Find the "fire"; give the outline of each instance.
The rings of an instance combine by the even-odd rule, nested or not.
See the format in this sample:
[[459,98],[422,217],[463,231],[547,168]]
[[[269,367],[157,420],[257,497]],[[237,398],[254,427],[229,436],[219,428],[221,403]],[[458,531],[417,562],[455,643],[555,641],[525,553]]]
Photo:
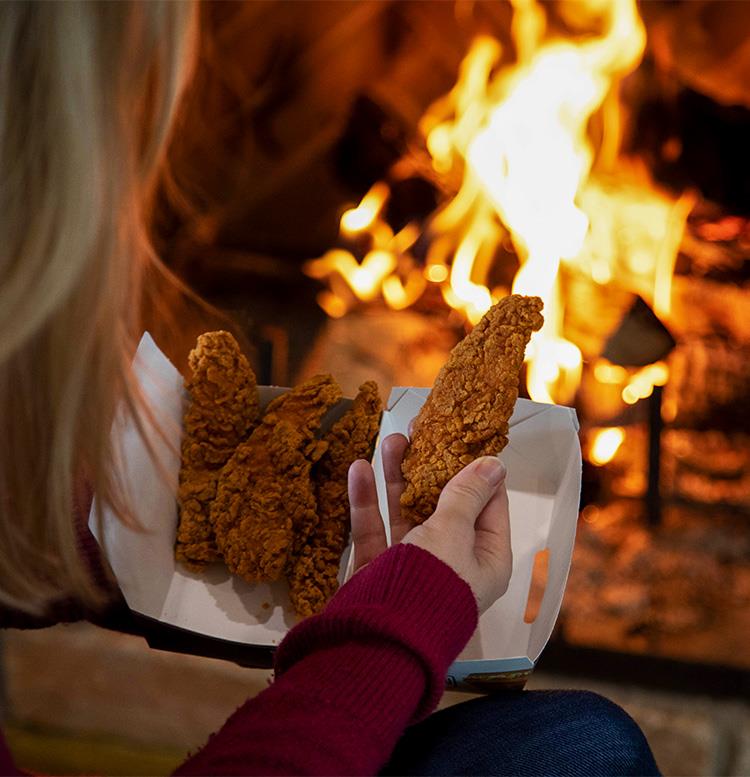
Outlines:
[[[668,316],[673,266],[691,198],[673,198],[656,190],[644,175],[635,175],[618,160],[620,128],[618,93],[620,80],[639,64],[645,45],[645,31],[633,0],[582,0],[567,7],[564,13],[597,20],[599,33],[574,40],[554,38],[547,30],[546,6],[536,0],[512,0],[515,62],[507,64],[500,41],[485,34],[476,38],[462,63],[455,86],[427,109],[419,125],[436,175],[461,182],[454,196],[442,204],[421,228],[412,223],[395,236],[383,215],[390,193],[387,183],[379,182],[341,218],[340,245],[306,266],[306,272],[331,284],[318,300],[331,315],[341,315],[355,305],[380,298],[396,310],[414,304],[430,284],[438,285],[446,304],[462,313],[470,325],[476,323],[493,303],[509,292],[538,295],[544,300],[545,326],[532,339],[527,352],[527,387],[532,400],[571,403],[579,384],[583,360],[581,352],[564,334],[565,304],[560,281],[563,267],[587,274],[595,284],[617,283],[650,301],[658,315]],[[491,287],[490,276],[498,247],[511,243],[520,264],[511,288]],[[658,365],[652,371],[633,377],[623,390],[623,399],[641,395],[663,378]],[[418,262],[410,250],[420,236],[427,247],[426,258]],[[597,115],[604,131],[595,146],[588,126]],[[615,170],[626,169],[625,186],[612,185]]]
[[630,371],[624,367],[612,364],[601,358],[594,366],[594,376],[599,383],[622,386],[621,395],[624,402],[631,405],[650,396],[655,386],[663,386],[667,383],[669,376],[669,369],[666,363],[661,361],[648,365],[634,372]]
[[589,459],[595,466],[603,466],[613,459],[624,440],[625,432],[622,427],[612,427],[598,430],[594,436],[591,445],[589,455]]
[[363,232],[372,226],[379,215],[389,193],[386,184],[379,182],[372,187],[357,207],[346,211],[341,216],[340,223],[342,234],[355,235]]
[[388,251],[375,249],[368,252],[361,263],[358,263],[353,254],[346,250],[336,249],[328,252],[321,260],[308,264],[307,271],[313,277],[323,277],[330,270],[334,270],[343,278],[357,297],[364,302],[372,300],[377,296],[379,286],[395,267],[395,257]]
[[623,401],[630,405],[634,404],[641,399],[644,399],[651,395],[655,386],[662,386],[666,384],[669,376],[669,371],[667,365],[663,362],[657,362],[641,369],[632,377],[622,391],[622,397]]

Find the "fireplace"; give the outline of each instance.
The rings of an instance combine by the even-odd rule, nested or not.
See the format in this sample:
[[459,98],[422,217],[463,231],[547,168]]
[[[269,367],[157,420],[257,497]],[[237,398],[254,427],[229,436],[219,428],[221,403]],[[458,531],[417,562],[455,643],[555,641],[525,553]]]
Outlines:
[[512,2],[294,2],[206,3],[202,8],[201,52],[194,85],[185,103],[154,212],[153,231],[168,265],[218,308],[212,313],[194,305],[183,337],[164,349],[181,365],[195,333],[229,318],[254,351],[262,382],[288,383],[320,370],[332,371],[349,392],[365,378],[377,378],[384,395],[392,385],[429,385],[453,345],[497,297],[515,291],[544,297],[546,325],[530,346],[521,391],[536,400],[576,406],[585,460],[579,538],[558,630],[543,660],[647,674],[747,690],[750,666],[744,642],[750,630],[750,318],[750,172],[743,151],[750,114],[750,93],[742,83],[750,9],[738,3]]

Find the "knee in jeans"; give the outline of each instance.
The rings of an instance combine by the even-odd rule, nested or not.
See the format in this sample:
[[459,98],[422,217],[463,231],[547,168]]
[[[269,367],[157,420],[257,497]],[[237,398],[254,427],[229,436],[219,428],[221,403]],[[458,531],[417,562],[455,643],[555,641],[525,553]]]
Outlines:
[[578,694],[581,706],[592,719],[592,725],[606,729],[613,735],[617,735],[624,738],[634,736],[638,737],[642,736],[638,726],[625,710],[611,700],[594,692],[581,690]]
[[641,764],[652,757],[648,744],[643,733],[635,721],[620,707],[609,699],[592,692],[584,691],[579,694],[580,709],[590,728],[590,736],[586,740],[605,757],[609,754],[624,766],[629,762],[633,764]]

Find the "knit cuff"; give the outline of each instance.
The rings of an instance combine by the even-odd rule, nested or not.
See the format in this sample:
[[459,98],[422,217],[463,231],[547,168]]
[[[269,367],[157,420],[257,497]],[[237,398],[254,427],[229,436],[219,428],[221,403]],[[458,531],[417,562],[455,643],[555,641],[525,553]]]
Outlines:
[[451,568],[428,551],[411,544],[399,544],[385,552],[343,586],[320,615],[307,619],[293,629],[281,644],[276,654],[276,671],[279,676],[302,658],[316,651],[353,642],[389,648],[400,647],[412,654],[422,668],[425,679],[425,691],[411,723],[426,717],[436,706],[443,692],[447,670],[473,634],[478,620],[476,600],[469,586]]

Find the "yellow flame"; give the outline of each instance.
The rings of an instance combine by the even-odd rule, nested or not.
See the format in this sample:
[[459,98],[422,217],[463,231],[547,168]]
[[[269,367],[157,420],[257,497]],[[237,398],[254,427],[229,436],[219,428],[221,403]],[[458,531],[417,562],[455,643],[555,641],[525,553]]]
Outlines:
[[346,313],[348,308],[345,302],[342,298],[331,291],[327,290],[322,290],[317,296],[318,305],[332,318],[342,318]]
[[418,270],[414,270],[407,276],[406,283],[402,283],[400,279],[394,275],[384,278],[382,286],[382,291],[385,302],[392,308],[396,310],[400,310],[408,307],[414,304],[421,295],[426,284],[426,280],[423,273]]
[[527,386],[530,396],[539,402],[554,403],[556,398],[562,401],[571,401],[580,382],[582,367],[582,359],[580,351],[573,343],[564,339],[549,337],[533,339],[527,350]]
[[445,264],[439,263],[441,264],[431,264],[426,267],[424,272],[426,279],[434,283],[441,283],[449,278],[449,270]]
[[425,137],[428,150],[432,157],[432,164],[437,172],[448,172],[463,155],[485,116],[487,105],[486,94],[492,71],[502,55],[502,47],[496,39],[488,36],[480,36],[474,40],[467,55],[461,64],[457,83],[449,93],[432,104],[421,121],[420,128]]
[[624,439],[625,433],[623,427],[612,427],[603,429],[597,431],[593,438],[589,454],[589,458],[592,463],[597,466],[603,466],[609,462],[614,458]]
[[408,251],[420,236],[420,231],[418,226],[413,223],[409,223],[397,233],[392,238],[388,240],[388,244],[381,247],[386,248],[394,253],[404,253]]
[[[588,275],[597,285],[615,283],[648,299],[659,316],[668,316],[675,257],[687,215],[694,201],[689,194],[676,200],[656,189],[646,175],[622,177],[627,167],[619,157],[620,127],[619,82],[639,64],[645,45],[645,31],[634,0],[585,0],[560,6],[558,12],[571,29],[588,31],[574,40],[557,37],[547,28],[547,5],[537,0],[512,0],[511,32],[517,61],[510,63],[499,41],[487,35],[477,36],[461,64],[455,86],[427,109],[419,124],[435,173],[449,186],[460,180],[456,193],[429,217],[425,230],[427,254],[423,269],[411,253],[421,230],[412,223],[395,235],[382,214],[391,192],[385,181],[375,184],[358,205],[341,215],[340,247],[305,266],[310,276],[327,279],[337,303],[325,296],[320,303],[334,316],[358,302],[381,298],[394,310],[414,304],[429,283],[438,284],[445,302],[475,324],[505,289],[492,288],[492,268],[500,245],[507,251],[510,243],[521,264],[511,287],[514,292],[542,297],[546,322],[527,348],[527,383],[530,396],[539,402],[572,402],[580,380],[583,358],[579,348],[564,336],[565,300],[561,292],[560,272],[563,267]],[[623,385],[623,401],[634,401],[657,386],[658,369],[628,378],[628,371],[598,361],[594,372],[601,382]],[[593,118],[602,129],[595,148],[589,130]],[[370,249],[360,263],[363,242]]]
[[[645,42],[645,31],[630,0],[614,0],[609,7],[608,29],[601,38],[578,46],[568,42],[554,42],[524,56],[528,63],[519,65],[498,85],[504,93],[503,99],[491,108],[483,128],[474,137],[468,148],[467,162],[506,225],[523,264],[514,282],[513,292],[539,295],[545,303],[545,326],[536,334],[529,350],[528,388],[530,396],[537,401],[551,401],[554,393],[565,401],[571,400],[580,374],[581,356],[577,348],[562,336],[562,307],[557,285],[561,258],[575,257],[581,251],[590,222],[576,202],[577,195],[589,172],[594,154],[587,135],[588,123],[610,90],[615,77],[633,68],[639,62]],[[529,14],[531,18],[514,21],[514,30],[535,39],[539,36],[538,6],[531,0],[515,1],[516,14]],[[536,43],[528,38],[516,42],[519,49],[529,53]]]
[[669,370],[667,365],[663,362],[657,362],[643,368],[633,375],[628,383],[622,390],[622,398],[624,402],[631,405],[650,396],[653,392],[654,386],[663,386],[667,383],[669,376]]
[[474,283],[471,279],[473,266],[483,238],[483,225],[475,221],[466,233],[455,254],[450,275],[450,285],[453,295],[458,299],[467,316],[472,324],[476,324],[493,303],[488,287]]
[[338,273],[346,282],[357,297],[363,301],[370,301],[378,294],[380,285],[396,266],[396,258],[392,253],[382,250],[373,250],[367,253],[360,265],[351,252],[341,249],[332,249],[319,259],[306,263],[305,268],[306,273],[314,278],[322,278],[334,272]]
[[594,376],[597,381],[604,384],[622,384],[628,379],[628,373],[626,369],[619,365],[615,365],[601,358],[594,366]]
[[697,199],[693,192],[687,192],[679,198],[670,211],[660,252],[655,266],[653,303],[654,311],[661,319],[666,319],[671,311],[671,293],[675,262],[677,257],[685,223]]
[[372,226],[386,200],[389,193],[387,185],[382,182],[377,182],[364,196],[358,206],[343,213],[340,220],[340,228],[342,233],[348,235],[354,235],[365,231]]
[[638,294],[648,301],[662,320],[668,321],[671,304],[671,290],[674,266],[687,217],[695,202],[695,195],[689,192],[676,199],[656,188],[642,165],[620,161],[617,176],[598,176],[589,180],[580,195],[581,206],[590,217],[590,230],[581,253],[567,265],[587,274],[596,282],[603,285],[614,281],[621,287]]

